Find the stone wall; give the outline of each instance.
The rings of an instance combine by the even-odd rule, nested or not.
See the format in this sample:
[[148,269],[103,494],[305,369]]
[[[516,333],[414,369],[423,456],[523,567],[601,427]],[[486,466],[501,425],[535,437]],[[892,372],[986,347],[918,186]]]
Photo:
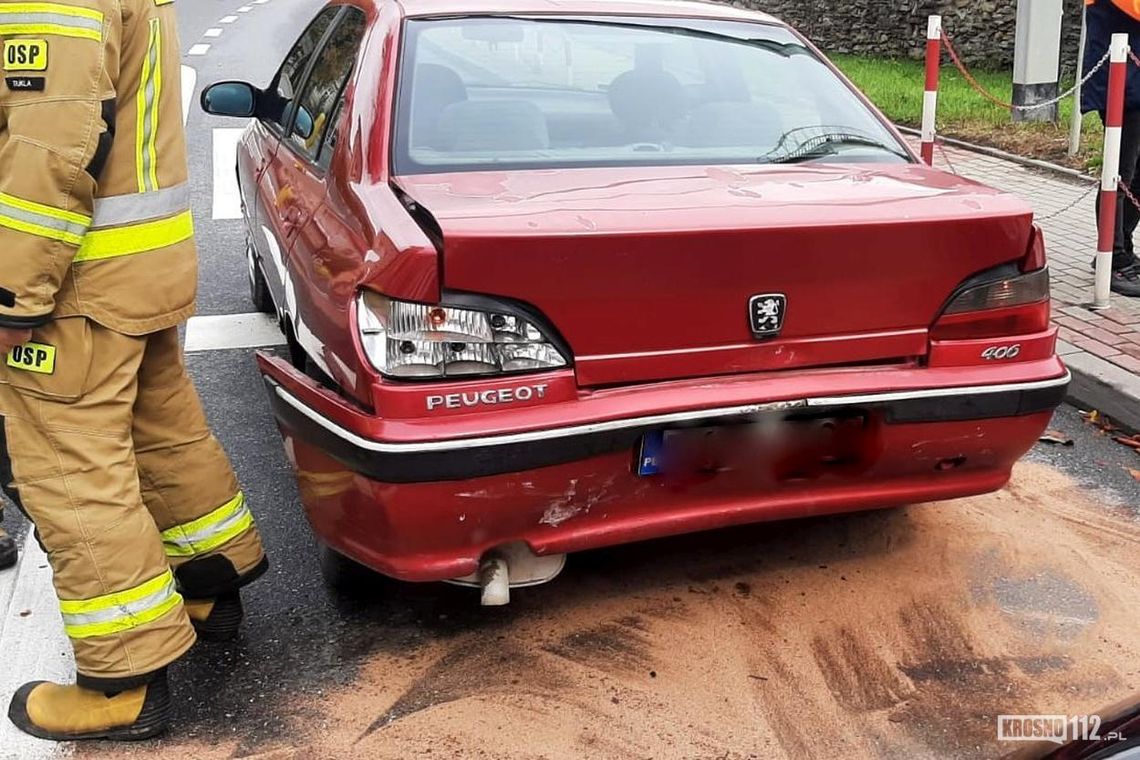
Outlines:
[[[844,53],[896,57],[922,57],[928,16],[937,12],[944,16],[944,27],[954,40],[955,46],[970,64],[1003,67],[1011,65],[1013,60],[1017,0],[730,0],[734,5],[768,12],[795,26],[828,53]],[[1079,46],[1080,18],[1083,0],[1064,0],[1065,13],[1062,65],[1066,72],[1072,70]]]

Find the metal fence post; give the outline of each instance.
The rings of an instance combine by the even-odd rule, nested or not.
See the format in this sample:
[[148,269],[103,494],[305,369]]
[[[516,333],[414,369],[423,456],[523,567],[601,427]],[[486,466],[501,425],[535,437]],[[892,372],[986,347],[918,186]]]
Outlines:
[[923,105],[921,136],[921,157],[927,165],[933,165],[935,138],[936,140],[936,118],[941,56],[942,17],[938,15],[931,15],[928,20],[926,55],[925,87]]
[[1111,268],[1115,241],[1116,223],[1124,101],[1128,62],[1129,38],[1128,34],[1113,34],[1110,48],[1110,64],[1107,111],[1105,121],[1105,133],[1100,202],[1098,251],[1096,261],[1094,309],[1104,309],[1110,307],[1111,289]]

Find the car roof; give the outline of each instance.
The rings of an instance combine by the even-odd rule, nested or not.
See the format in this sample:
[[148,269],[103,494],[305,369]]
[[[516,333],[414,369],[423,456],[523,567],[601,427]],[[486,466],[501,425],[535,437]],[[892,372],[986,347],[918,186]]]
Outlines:
[[499,0],[493,3],[482,0],[399,0],[406,17],[415,17],[478,14],[501,15],[524,14],[554,14],[570,16],[595,16],[599,15],[644,16],[734,20],[782,24],[776,18],[763,13],[737,8],[724,3],[693,0]]

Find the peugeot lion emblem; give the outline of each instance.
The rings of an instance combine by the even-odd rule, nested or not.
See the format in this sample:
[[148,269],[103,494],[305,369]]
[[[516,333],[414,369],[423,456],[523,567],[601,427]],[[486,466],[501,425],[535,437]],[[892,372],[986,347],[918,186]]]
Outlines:
[[779,335],[783,328],[786,313],[787,297],[783,294],[764,294],[753,296],[749,302],[749,316],[752,333],[757,338],[769,338]]

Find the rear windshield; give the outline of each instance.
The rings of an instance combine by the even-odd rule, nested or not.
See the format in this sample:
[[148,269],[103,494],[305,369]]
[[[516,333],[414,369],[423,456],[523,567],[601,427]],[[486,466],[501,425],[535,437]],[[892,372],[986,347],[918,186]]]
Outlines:
[[796,35],[778,26],[756,23],[614,17],[583,19],[467,17],[407,21],[397,110],[396,171],[400,174],[506,169],[726,163],[786,163],[802,161],[884,162],[909,160],[899,144],[876,117]]

